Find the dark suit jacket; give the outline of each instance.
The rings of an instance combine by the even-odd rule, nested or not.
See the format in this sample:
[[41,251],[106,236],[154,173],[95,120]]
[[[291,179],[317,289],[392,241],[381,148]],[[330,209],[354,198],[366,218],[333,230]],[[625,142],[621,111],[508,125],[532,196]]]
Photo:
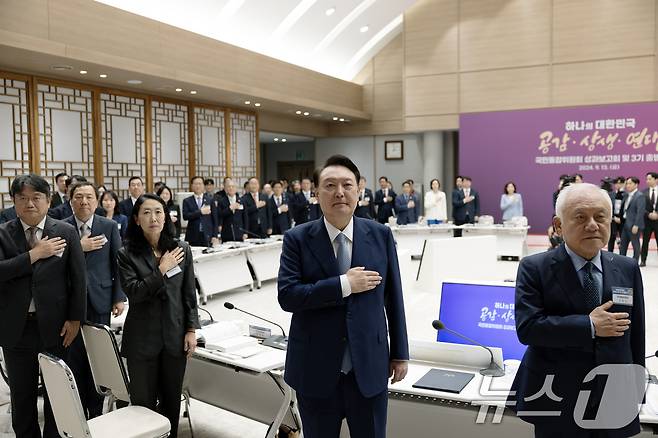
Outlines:
[[62,339],[59,335],[65,320],[85,322],[86,308],[86,289],[85,260],[79,241],[79,235],[71,225],[47,217],[44,227],[43,236],[64,238],[67,244],[62,256],[53,256],[31,264],[25,232],[19,219],[0,225],[0,295],[0,346],[12,347],[21,339],[31,298],[34,297],[41,339],[45,347],[61,345]]
[[[319,203],[315,204],[311,204],[306,199],[303,192],[302,192],[291,195],[290,202],[293,207],[293,218],[296,225],[298,225],[321,218],[322,214]],[[316,196],[315,193],[311,192],[311,197]]]
[[[583,289],[572,262],[563,244],[555,249],[524,258],[521,262],[518,270],[516,288],[515,313],[517,333],[520,341],[528,346],[511,389],[517,393],[509,398],[517,403],[513,410],[530,411],[562,411],[562,417],[522,417],[526,421],[553,427],[564,436],[570,436],[569,431],[576,427],[573,417],[573,411],[580,390],[586,387],[582,382],[584,377],[595,367],[602,364],[636,364],[644,366],[645,347],[643,285],[638,263],[631,258],[602,251],[601,256],[603,272],[603,290],[602,303],[612,300],[612,287],[625,287],[633,289],[633,307],[614,304],[608,312],[629,312],[631,322],[630,328],[620,337],[597,337],[592,340],[589,312],[585,302]],[[524,399],[539,392],[548,374],[555,374],[552,387],[556,395],[564,399],[556,403],[545,395],[529,402]],[[628,426],[604,436],[629,436],[640,432],[637,419]],[[589,399],[600,397],[600,388],[595,388]]]
[[274,195],[268,199],[267,204],[270,228],[272,229],[272,234],[282,234],[286,231],[291,228],[292,217],[291,213],[290,200],[287,194],[283,192],[282,197],[282,204],[287,204],[289,209],[287,212],[280,213],[276,204]]
[[475,217],[480,215],[479,195],[477,191],[471,188],[470,193],[475,199],[468,203],[464,203],[465,196],[463,189],[457,189],[453,190],[452,194],[453,216],[454,220],[462,222],[466,221],[466,217],[468,216],[468,221],[472,223]]
[[[243,241],[242,237],[244,233],[243,229],[246,229],[246,225],[244,209],[232,211],[230,208],[230,204],[228,196],[223,196],[219,202],[219,213],[222,219],[222,223],[221,238],[222,242],[235,241]],[[236,195],[236,202],[241,203],[241,198]]]
[[[103,247],[97,250],[84,253],[86,261],[87,273],[87,302],[98,314],[110,314],[113,304],[125,301],[126,297],[121,289],[118,271],[117,254],[122,244],[117,224],[112,220],[95,215],[92,224],[91,237],[105,235],[108,241]],[[74,215],[64,220],[77,229],[77,224]]]
[[394,209],[396,194],[393,190],[389,190],[389,196],[394,199],[390,202],[384,202],[384,193],[381,189],[376,191],[375,196],[374,202],[377,207],[377,220],[381,223],[388,223],[388,218],[394,214]]
[[69,201],[61,204],[55,208],[49,209],[48,214],[52,219],[63,220],[67,218],[73,214],[73,211]]
[[132,216],[132,212],[133,206],[132,199],[129,197],[119,202],[119,209],[120,213],[129,218]]
[[[625,212],[624,224],[624,228],[630,229],[634,226],[638,226],[639,230],[644,230],[644,217],[646,213],[646,196],[638,190],[632,198]],[[622,209],[623,210],[629,195],[626,193],[623,198]]]
[[0,224],[5,223],[17,218],[14,206],[4,209],[0,212]]
[[122,343],[122,355],[127,358],[140,359],[153,359],[164,349],[171,355],[179,357],[184,354],[184,337],[187,330],[193,328],[200,328],[197,309],[192,253],[187,243],[179,241],[177,245],[185,249],[185,256],[179,267],[183,271],[170,278],[162,275],[156,263],[156,259],[150,249],[144,254],[135,254],[124,247],[119,250],[118,259],[119,270],[122,287],[129,299],[130,304],[124,325]]
[[122,214],[118,214],[120,215],[115,215],[112,219],[117,225],[121,239],[124,240],[127,229],[128,223],[128,217]]
[[[405,195],[403,194],[398,195],[395,199],[395,209],[397,216],[397,225],[404,225],[413,223],[417,223],[420,213],[420,202],[418,196],[413,192],[405,202]],[[408,207],[408,202],[413,200],[415,205],[413,209]]]
[[217,221],[218,215],[214,200],[210,194],[203,193],[203,205],[209,205],[211,208],[211,213],[207,215],[202,215],[197,203],[194,195],[184,199],[183,204],[183,218],[188,221],[185,236],[185,240],[193,246],[206,246],[210,245],[211,239],[218,235]]
[[[655,211],[654,206],[651,202],[650,195],[650,189],[648,188],[642,191],[645,197],[645,213],[644,217],[645,221],[648,220],[648,214]],[[657,199],[656,206],[657,208],[658,206],[658,187],[656,187],[655,191],[656,201]]]
[[177,220],[174,224],[174,222],[171,223],[173,228],[172,227],[172,232],[175,237],[175,238],[179,239],[182,232],[182,228],[181,223],[182,219],[180,208],[177,204],[174,203],[168,207],[169,212],[174,211],[176,212],[176,216]]
[[[337,261],[323,219],[297,226],[285,233],[278,277],[278,300],[283,310],[292,313],[285,370],[285,381],[301,394],[312,397],[326,397],[333,391],[338,383],[343,354],[347,339],[349,339],[354,374],[361,393],[368,398],[386,390],[390,359],[405,360],[409,358],[405,315],[398,261],[394,240],[390,229],[374,221],[355,217],[351,266],[364,266],[366,270],[378,271],[383,278],[382,283],[373,290],[343,298]],[[387,335],[387,318],[390,338],[390,353]]]
[[58,191],[54,191],[51,197],[50,209],[51,208],[55,208],[64,203],[64,200]]
[[[242,198],[241,202],[244,206],[245,222],[246,222],[248,231],[249,231],[262,237],[266,237],[266,230],[270,228],[267,205],[258,208],[251,193],[247,192]],[[262,193],[258,193],[258,200],[267,202],[268,198]]]
[[[354,213],[355,216],[369,219],[373,219],[375,217],[374,206],[374,198],[371,190],[367,188],[365,190],[365,197],[370,203],[366,206],[357,206]],[[359,201],[365,200],[360,197]],[[361,193],[359,190],[359,196]]]

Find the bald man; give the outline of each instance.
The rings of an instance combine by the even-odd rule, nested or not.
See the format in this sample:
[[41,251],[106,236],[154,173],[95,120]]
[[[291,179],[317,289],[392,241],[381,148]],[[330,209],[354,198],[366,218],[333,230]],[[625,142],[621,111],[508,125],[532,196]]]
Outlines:
[[[519,340],[528,347],[514,380],[508,403],[523,420],[535,424],[535,437],[628,437],[640,432],[638,403],[642,401],[644,380],[645,347],[644,307],[642,279],[638,263],[633,259],[600,250],[608,243],[612,213],[611,199],[606,192],[591,184],[582,183],[569,186],[562,190],[557,200],[554,227],[564,237],[564,243],[553,250],[524,258],[520,264],[517,275],[515,307],[516,328]],[[607,378],[600,376],[588,380],[587,374],[599,365],[634,364],[639,366],[617,368]],[[607,384],[611,388],[627,369],[636,373],[612,396],[603,393]]]

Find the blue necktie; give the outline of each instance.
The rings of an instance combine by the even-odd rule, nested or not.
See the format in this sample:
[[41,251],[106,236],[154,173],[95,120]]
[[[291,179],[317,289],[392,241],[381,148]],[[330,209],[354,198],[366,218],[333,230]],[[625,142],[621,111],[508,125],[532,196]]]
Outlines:
[[[351,261],[351,255],[347,244],[348,240],[346,236],[341,232],[335,239],[338,244],[336,255],[339,273],[341,275],[346,273],[350,269]],[[346,343],[341,366],[341,373],[348,374],[352,369],[351,353],[349,347],[349,343]]]
[[585,273],[583,281],[583,287],[585,294],[585,301],[590,311],[599,306],[600,302],[600,287],[597,280],[592,273],[594,266],[592,262],[587,262],[583,268]]

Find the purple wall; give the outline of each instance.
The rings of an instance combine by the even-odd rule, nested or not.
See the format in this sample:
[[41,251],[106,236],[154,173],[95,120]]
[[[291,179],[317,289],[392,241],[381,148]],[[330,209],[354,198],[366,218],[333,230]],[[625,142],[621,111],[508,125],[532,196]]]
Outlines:
[[642,103],[584,107],[526,110],[464,114],[460,116],[460,173],[473,178],[473,186],[481,194],[481,214],[492,214],[498,223],[502,220],[499,204],[504,184],[510,180],[515,181],[519,193],[523,195],[524,209],[533,234],[543,234],[550,223],[552,215],[552,193],[556,190],[560,174],[582,173],[585,181],[599,185],[602,177],[637,176],[641,181],[641,188],[645,187],[645,173],[658,170],[658,103]]

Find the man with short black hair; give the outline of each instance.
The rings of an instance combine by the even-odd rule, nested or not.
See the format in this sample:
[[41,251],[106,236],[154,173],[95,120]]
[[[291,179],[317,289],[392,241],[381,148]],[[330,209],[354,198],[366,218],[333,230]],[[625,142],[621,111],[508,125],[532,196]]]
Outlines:
[[651,234],[653,233],[658,246],[658,173],[654,172],[648,172],[646,176],[647,189],[643,191],[645,198],[645,218],[641,255],[641,267],[646,266],[646,262],[648,254],[648,250]]
[[291,197],[291,202],[293,209],[295,224],[298,225],[318,219],[322,216],[322,212],[316,194],[312,189],[310,178],[304,177],[301,182],[301,191],[298,193],[294,193]]
[[406,375],[409,356],[403,298],[395,242],[390,229],[374,221],[353,216],[358,198],[357,185],[359,170],[349,158],[339,155],[330,157],[322,168],[315,172],[314,177],[324,217],[296,227],[284,234],[278,282],[278,299],[283,311],[293,312],[285,368],[285,380],[296,392],[305,435],[309,438],[338,438],[342,421],[346,417],[351,436],[362,438],[384,438],[386,433],[387,390],[388,378],[392,376],[392,383],[402,380]]
[[610,194],[612,205],[612,217],[610,238],[608,244],[608,251],[613,253],[617,238],[621,238],[621,234],[623,227],[623,202],[625,194],[624,190],[626,177],[618,176],[614,181],[613,191]]
[[271,228],[269,220],[267,205],[267,198],[264,194],[260,193],[260,184],[257,178],[253,177],[248,180],[247,192],[242,198],[242,203],[244,206],[244,211],[249,237],[254,238],[267,238],[267,230]]
[[[477,221],[480,214],[480,202],[478,192],[471,187],[472,179],[466,175],[461,177],[457,177],[462,179],[462,185],[461,189],[453,191],[452,199],[453,213],[454,221],[455,225],[473,224]],[[455,237],[461,237],[462,233],[461,228],[454,231]]]
[[354,214],[355,216],[369,219],[373,219],[375,217],[374,206],[375,206],[372,191],[365,186],[367,182],[365,177],[361,175],[358,185],[359,201],[358,199],[357,207]]
[[55,208],[63,203],[67,202],[68,200],[66,181],[68,179],[68,175],[64,172],[59,172],[55,177],[55,190],[51,198],[50,208]]
[[192,246],[196,246],[207,247],[219,243],[218,236],[219,232],[218,227],[219,214],[213,196],[204,191],[204,179],[198,175],[191,178],[191,187],[193,195],[183,200],[183,219],[188,220],[185,236],[185,240]]
[[646,209],[646,205],[645,196],[638,190],[639,182],[639,178],[635,177],[628,177],[626,180],[626,193],[623,202],[623,221],[624,221],[621,238],[620,251],[620,255],[626,255],[629,243],[632,243],[633,249],[633,258],[639,262],[641,252],[640,241],[640,237],[644,228],[644,217]]
[[74,214],[70,202],[69,187],[77,182],[85,182],[88,180],[84,177],[79,175],[73,175],[66,178],[65,183],[65,189],[67,194],[66,201],[60,204],[54,208],[49,208],[48,215],[55,219],[59,220],[63,220]]
[[389,218],[394,215],[394,205],[396,194],[389,186],[389,179],[385,176],[381,176],[379,179],[380,189],[376,191],[375,196],[374,203],[377,207],[377,222],[384,224],[388,223]]
[[[17,438],[33,438],[42,436],[37,415],[37,401],[39,376],[38,353],[47,352],[61,358],[65,358],[66,350],[78,334],[80,322],[85,320],[86,302],[86,287],[85,262],[79,238],[74,228],[66,223],[50,218],[47,213],[50,202],[50,187],[46,180],[35,174],[17,176],[12,183],[10,193],[16,208],[17,218],[0,226],[0,318],[3,328],[0,332],[0,342],[8,372],[12,411],[12,425]],[[44,393],[44,438],[54,438],[59,436],[47,393]]]
[[119,212],[129,218],[133,217],[132,216],[132,210],[134,205],[137,200],[144,192],[144,184],[142,178],[139,176],[131,176],[129,180],[128,188],[130,196],[119,203]]

